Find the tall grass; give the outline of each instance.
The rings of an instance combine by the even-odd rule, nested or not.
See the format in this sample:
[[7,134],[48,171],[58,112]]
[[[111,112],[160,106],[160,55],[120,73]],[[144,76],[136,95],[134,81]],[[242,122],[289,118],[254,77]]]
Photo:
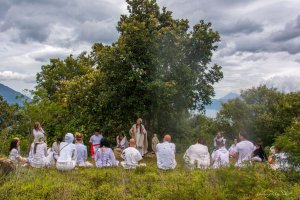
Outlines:
[[286,174],[282,172],[270,170],[266,164],[257,164],[253,167],[239,169],[232,166],[231,167],[215,170],[196,170],[192,171],[185,169],[181,159],[182,155],[178,155],[177,159],[179,162],[175,170],[167,171],[163,171],[156,168],[155,158],[146,158],[142,161],[148,165],[145,167],[141,167],[134,170],[125,170],[120,167],[99,169],[94,168],[88,169],[79,169],[67,172],[58,172],[55,168],[47,169],[19,168],[16,173],[1,178],[0,183],[0,199],[103,199],[208,199],[300,199],[300,189],[299,180],[289,181]]

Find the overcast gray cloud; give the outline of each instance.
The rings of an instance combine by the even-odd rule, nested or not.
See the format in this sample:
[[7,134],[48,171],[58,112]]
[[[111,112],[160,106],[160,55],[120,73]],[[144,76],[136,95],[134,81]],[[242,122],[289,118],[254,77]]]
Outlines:
[[[279,75],[287,77],[300,71],[300,10],[300,1],[296,0],[196,0],[174,0],[170,1],[158,0],[160,7],[165,6],[172,11],[175,18],[189,19],[191,26],[203,19],[212,22],[214,29],[220,32],[221,38],[218,49],[212,60],[223,67],[224,79],[215,86],[217,98],[231,91],[237,92],[241,89],[257,85]],[[40,67],[48,62],[50,58],[63,58],[70,54],[77,54],[83,51],[88,51],[93,43],[100,42],[109,44],[117,40],[118,34],[115,28],[120,15],[127,12],[125,0],[41,0],[37,1],[27,0],[0,0],[0,82],[20,91],[26,88],[32,89],[34,86],[35,74],[40,71]],[[287,84],[284,80],[279,84]]]

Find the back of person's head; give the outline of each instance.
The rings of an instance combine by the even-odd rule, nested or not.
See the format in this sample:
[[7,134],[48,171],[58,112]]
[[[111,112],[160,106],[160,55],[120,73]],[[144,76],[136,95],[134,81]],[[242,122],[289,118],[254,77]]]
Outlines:
[[11,141],[9,152],[10,151],[13,149],[17,149],[18,148],[18,144],[19,140],[15,138]]
[[100,134],[100,130],[98,129],[99,128],[95,129],[94,133],[96,133]]
[[240,140],[244,140],[247,139],[247,133],[243,131],[242,130],[239,134]]
[[75,132],[75,137],[77,142],[78,141],[79,142],[83,140],[83,135],[79,132]]
[[219,148],[224,146],[225,145],[223,141],[217,141],[217,145]]
[[43,143],[44,141],[44,134],[40,132],[36,132],[38,133],[35,135],[34,143]]
[[36,129],[36,130],[40,128],[41,126],[39,122],[35,122],[34,125],[34,129]]
[[219,138],[223,137],[224,133],[223,131],[218,131],[217,134],[218,139]]
[[129,146],[131,147],[135,147],[136,143],[134,138],[131,138],[129,141]]
[[69,144],[74,142],[74,135],[72,133],[68,133],[65,135],[65,139],[64,139],[66,143],[70,143]]
[[199,138],[197,141],[198,145],[199,144],[205,145],[206,144],[204,139],[203,138]]
[[171,140],[171,136],[168,134],[167,133],[164,137],[164,140],[162,141],[166,142],[170,142]]
[[107,138],[105,138],[105,137],[101,139],[100,143],[100,147],[104,147],[102,146],[109,148],[110,148],[110,144]]
[[61,143],[63,141],[63,137],[59,136],[58,136],[56,141],[58,142],[56,143]]

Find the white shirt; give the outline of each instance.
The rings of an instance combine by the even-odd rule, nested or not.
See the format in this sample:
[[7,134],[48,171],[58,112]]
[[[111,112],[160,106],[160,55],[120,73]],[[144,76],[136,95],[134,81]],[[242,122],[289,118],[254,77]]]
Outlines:
[[157,147],[157,164],[158,168],[163,169],[174,169],[176,166],[175,154],[176,150],[175,144],[167,142],[165,142],[157,144],[156,149]]
[[71,143],[61,142],[60,145],[60,150],[59,157],[57,161],[58,162],[65,162],[76,161],[77,157],[77,153],[75,144]]
[[36,137],[36,136],[39,132],[43,134],[45,137],[45,133],[43,129],[41,128],[40,130],[38,129],[39,130],[33,129],[33,135],[35,139]]
[[136,148],[132,147],[127,147],[129,148],[124,149],[121,155],[122,159],[124,159],[124,167],[125,169],[136,168],[134,167],[138,166],[138,161],[142,160],[142,157],[140,153]]
[[19,155],[18,150],[15,148],[13,148],[10,152],[9,159],[13,161],[17,161],[17,159]]
[[38,168],[43,167],[44,167],[44,158],[48,155],[47,151],[47,147],[46,143],[41,143],[37,144],[36,149],[36,153],[34,153],[34,148],[35,144],[33,143],[32,142],[30,153],[32,157],[31,162],[31,166]]
[[77,159],[76,163],[79,164],[84,164],[86,162],[87,158],[87,147],[83,144],[76,143],[75,145],[77,153]]
[[237,150],[236,149],[236,144],[232,144],[228,151],[229,151],[230,155],[234,155],[235,154]]
[[241,164],[245,161],[251,161],[252,154],[255,149],[255,147],[253,143],[247,140],[246,140],[239,142],[236,146],[236,150],[238,154],[238,160],[236,164],[236,166],[241,166]]
[[224,166],[228,166],[229,164],[229,152],[224,146],[220,148],[213,153],[212,158],[213,162],[213,166],[214,168],[218,168]]
[[92,135],[90,138],[89,142],[93,144],[100,144],[100,142],[103,137],[100,133],[97,137],[97,135]]
[[195,144],[193,145],[192,145],[187,149],[185,154],[184,157],[185,161],[190,165],[193,165],[189,167],[195,168],[193,167],[200,168],[208,168],[210,165],[210,157],[207,146],[200,144]]

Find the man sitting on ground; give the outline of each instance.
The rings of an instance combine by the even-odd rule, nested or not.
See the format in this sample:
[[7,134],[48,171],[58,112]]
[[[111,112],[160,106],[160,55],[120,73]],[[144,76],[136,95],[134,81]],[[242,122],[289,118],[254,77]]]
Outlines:
[[142,160],[142,157],[139,151],[135,148],[136,144],[135,139],[131,138],[129,142],[129,147],[123,150],[122,154],[121,155],[122,159],[124,159],[125,160],[121,162],[121,165],[126,169],[133,169],[137,167],[140,160]]
[[186,151],[184,155],[184,159],[187,167],[191,169],[199,168],[201,169],[205,169],[209,168],[210,164],[210,156],[208,151],[208,147],[204,145],[204,140],[200,139],[198,139],[197,143],[193,145],[190,146]]
[[157,150],[156,154],[157,156],[157,165],[159,169],[167,170],[168,169],[173,169],[175,168],[177,163],[176,164],[175,156],[176,148],[174,143],[171,143],[171,136],[169,135],[165,135],[162,143],[157,144],[156,148]]
[[252,142],[248,141],[245,133],[240,133],[239,135],[240,141],[236,146],[237,157],[238,159],[235,165],[240,167],[249,165],[253,164],[251,162],[252,155],[255,148],[254,144]]

